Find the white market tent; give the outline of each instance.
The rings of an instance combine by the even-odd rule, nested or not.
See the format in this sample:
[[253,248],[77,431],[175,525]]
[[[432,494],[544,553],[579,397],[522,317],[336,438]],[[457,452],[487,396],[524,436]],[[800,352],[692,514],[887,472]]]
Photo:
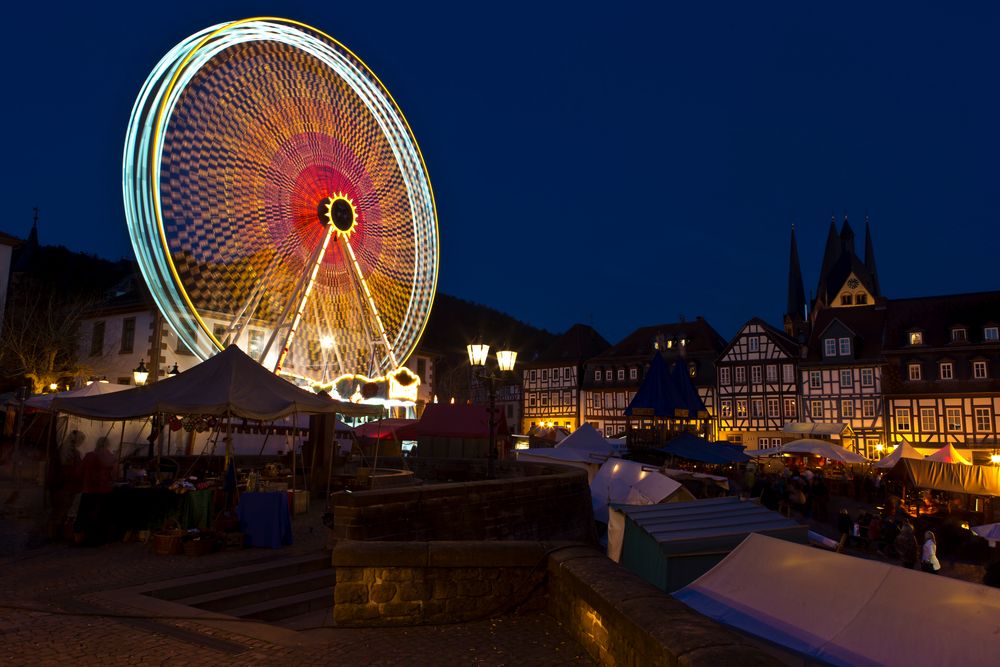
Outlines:
[[124,385],[109,383],[93,382],[90,384],[81,388],[62,392],[38,395],[30,398],[25,401],[25,406],[46,411],[51,410],[53,401],[58,398],[69,398],[110,394],[129,389],[130,385]]
[[828,441],[807,438],[789,442],[780,448],[781,453],[807,454],[821,457],[831,460],[846,463],[867,463],[869,459]]
[[993,523],[971,527],[972,532],[981,537],[988,540],[990,547],[995,547],[998,541],[1000,541],[1000,523]]
[[607,457],[615,454],[617,449],[589,423],[585,423],[575,431],[556,444],[555,448],[566,448],[595,453]]
[[884,468],[886,469],[894,467],[899,460],[905,458],[910,459],[923,460],[925,456],[904,440],[889,454],[878,461],[873,465],[877,468]]
[[592,482],[603,462],[608,459],[609,455],[568,447],[563,448],[556,447],[552,448],[535,448],[524,450],[515,450],[517,460],[526,462],[557,463],[586,470],[588,474],[588,482]]
[[936,452],[926,457],[926,460],[948,463],[967,465],[972,465],[972,462],[963,457],[950,443],[946,446],[941,448]]
[[381,412],[382,407],[338,401],[302,389],[268,371],[232,344],[226,350],[180,374],[148,385],[107,395],[55,398],[51,409],[97,420],[122,420],[157,414],[227,416],[267,421],[294,414],[335,413],[353,415],[374,415]]
[[895,565],[838,554],[753,533],[712,570],[673,596],[702,614],[742,631],[832,665],[959,665],[973,667],[997,665],[1000,654],[1000,589],[907,569]]
[[609,519],[609,504],[642,505],[681,501],[694,500],[693,496],[685,488],[682,484],[662,474],[655,469],[635,462],[612,458],[604,462],[591,483],[592,506],[595,520],[607,524]]

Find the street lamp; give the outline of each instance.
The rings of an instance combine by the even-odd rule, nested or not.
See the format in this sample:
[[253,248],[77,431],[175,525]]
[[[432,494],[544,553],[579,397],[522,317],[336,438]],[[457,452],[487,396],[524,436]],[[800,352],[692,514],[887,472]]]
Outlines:
[[516,360],[517,352],[510,350],[500,350],[496,352],[497,366],[498,373],[494,374],[487,371],[486,366],[489,349],[489,344],[473,343],[467,346],[470,365],[476,372],[476,377],[487,383],[489,390],[489,453],[487,473],[487,478],[493,478],[495,463],[498,457],[496,442],[496,382],[506,379],[505,375],[513,371]]
[[168,371],[167,375],[172,377],[180,374],[179,367],[178,369],[178,365],[175,361],[175,363],[172,368]]
[[144,385],[149,375],[149,372],[144,364],[144,360],[141,359],[139,364],[133,371],[133,378],[137,386],[141,386]]

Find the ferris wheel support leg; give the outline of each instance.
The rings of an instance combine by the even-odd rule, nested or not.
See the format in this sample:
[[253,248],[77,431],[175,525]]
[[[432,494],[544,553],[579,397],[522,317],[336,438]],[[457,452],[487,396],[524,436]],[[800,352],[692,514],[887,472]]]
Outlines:
[[380,316],[372,294],[362,273],[354,252],[349,240],[346,235],[341,237],[358,281],[362,288],[364,295],[362,301],[366,303],[372,318],[377,327],[377,332],[387,351],[391,364],[394,369],[398,367],[398,363],[392,346],[388,339],[386,330]]

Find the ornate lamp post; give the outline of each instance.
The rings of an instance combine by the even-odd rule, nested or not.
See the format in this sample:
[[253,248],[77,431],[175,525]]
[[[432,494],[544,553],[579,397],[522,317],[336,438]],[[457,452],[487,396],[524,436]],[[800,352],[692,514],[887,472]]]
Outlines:
[[516,362],[517,352],[510,350],[500,350],[496,352],[497,373],[487,371],[487,361],[490,345],[482,343],[471,343],[467,347],[470,364],[479,380],[486,382],[488,387],[489,407],[489,453],[487,473],[487,478],[493,478],[495,473],[495,463],[498,457],[496,441],[496,388],[497,382],[506,379],[513,370]]
[[144,385],[149,375],[149,372],[144,364],[144,360],[141,359],[139,364],[133,371],[133,378],[137,386],[141,386]]

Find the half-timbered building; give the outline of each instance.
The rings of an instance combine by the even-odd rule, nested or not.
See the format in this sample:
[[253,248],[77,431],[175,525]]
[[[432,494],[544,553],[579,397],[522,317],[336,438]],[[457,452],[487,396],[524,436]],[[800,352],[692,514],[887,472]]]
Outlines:
[[750,449],[782,445],[784,439],[782,429],[786,422],[796,421],[800,415],[797,386],[797,366],[800,355],[800,346],[790,337],[756,317],[747,322],[730,342],[716,362],[718,406],[718,438],[746,445]]
[[610,344],[592,327],[582,324],[576,324],[558,337],[536,359],[522,366],[524,393],[522,433],[528,433],[532,427],[541,424],[561,426],[573,431],[581,424],[581,381],[585,362],[609,348]]
[[649,326],[637,329],[617,344],[585,363],[582,385],[583,395],[583,421],[591,424],[607,437],[615,437],[625,432],[627,426],[624,411],[634,397],[646,373],[649,359],[658,350],[670,367],[678,361],[686,364],[691,379],[709,413],[713,427],[707,435],[714,439],[714,420],[716,412],[716,382],[715,361],[727,343],[705,319],[699,316],[695,320]]
[[948,445],[976,450],[976,461],[987,462],[989,454],[1000,445],[998,438],[1000,401],[1000,291],[946,296],[890,300],[887,309],[884,350],[886,359],[885,382],[889,437],[892,442],[906,440],[919,447],[937,447]]

